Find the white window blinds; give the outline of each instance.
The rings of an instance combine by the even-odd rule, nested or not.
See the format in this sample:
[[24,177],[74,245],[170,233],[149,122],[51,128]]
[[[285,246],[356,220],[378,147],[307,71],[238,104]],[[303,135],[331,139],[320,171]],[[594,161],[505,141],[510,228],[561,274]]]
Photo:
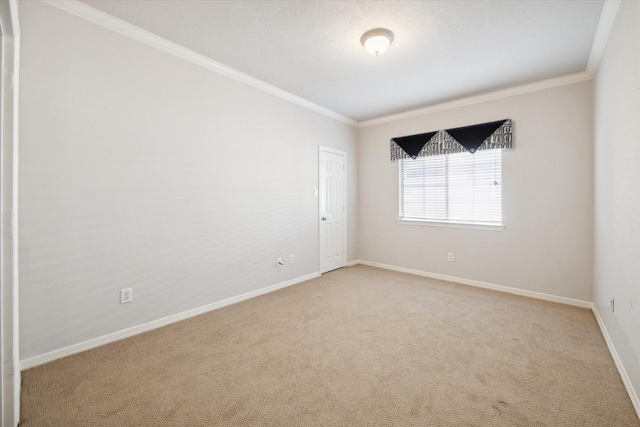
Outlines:
[[477,151],[473,154],[464,152],[400,160],[400,219],[460,223],[502,225],[502,204],[501,149]]

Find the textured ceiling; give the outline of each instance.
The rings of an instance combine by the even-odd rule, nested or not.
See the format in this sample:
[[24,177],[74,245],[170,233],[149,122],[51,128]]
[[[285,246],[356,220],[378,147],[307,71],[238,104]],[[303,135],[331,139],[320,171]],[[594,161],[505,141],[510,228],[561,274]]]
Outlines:
[[[215,1],[86,0],[84,3],[206,56],[214,60],[355,120],[362,121],[478,94],[585,71],[604,0],[536,1]],[[374,27],[384,27],[394,31],[395,39],[387,52],[377,57],[369,55],[360,44],[361,34]]]

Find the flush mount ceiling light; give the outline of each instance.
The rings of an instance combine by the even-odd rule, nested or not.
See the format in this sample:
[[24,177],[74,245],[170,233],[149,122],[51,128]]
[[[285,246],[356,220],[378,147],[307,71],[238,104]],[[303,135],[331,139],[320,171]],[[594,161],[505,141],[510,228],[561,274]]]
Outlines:
[[361,38],[361,43],[370,54],[375,55],[379,55],[386,51],[386,50],[394,38],[394,34],[390,30],[382,28],[377,28],[368,31],[363,34]]

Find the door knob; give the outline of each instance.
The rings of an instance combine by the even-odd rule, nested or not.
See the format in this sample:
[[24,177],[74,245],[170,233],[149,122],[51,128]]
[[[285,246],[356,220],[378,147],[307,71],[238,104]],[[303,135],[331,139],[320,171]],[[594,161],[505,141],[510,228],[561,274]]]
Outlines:
[[321,219],[322,221],[326,221],[328,219],[326,217],[322,217]]

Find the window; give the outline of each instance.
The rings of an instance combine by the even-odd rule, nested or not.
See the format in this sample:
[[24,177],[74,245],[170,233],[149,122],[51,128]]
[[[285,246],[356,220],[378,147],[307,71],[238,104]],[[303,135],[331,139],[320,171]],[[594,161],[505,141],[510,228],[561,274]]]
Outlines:
[[502,225],[502,205],[501,149],[478,150],[473,154],[465,152],[431,156],[400,160],[400,220],[445,222],[451,223],[495,225]]

